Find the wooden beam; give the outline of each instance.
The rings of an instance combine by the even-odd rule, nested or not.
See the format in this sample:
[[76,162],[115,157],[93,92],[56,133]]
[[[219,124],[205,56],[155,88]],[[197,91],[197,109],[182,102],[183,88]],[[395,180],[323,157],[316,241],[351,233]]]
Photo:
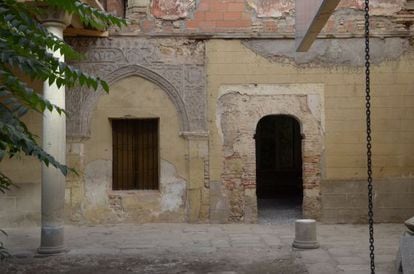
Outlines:
[[108,31],[102,31],[90,29],[69,27],[65,29],[63,33],[65,37],[70,36],[79,36],[98,37],[108,37],[109,35]]
[[297,42],[295,44],[297,52],[303,52],[308,51],[311,46],[324,26],[331,15],[341,0],[296,0],[296,23],[295,21],[296,33],[295,37]]

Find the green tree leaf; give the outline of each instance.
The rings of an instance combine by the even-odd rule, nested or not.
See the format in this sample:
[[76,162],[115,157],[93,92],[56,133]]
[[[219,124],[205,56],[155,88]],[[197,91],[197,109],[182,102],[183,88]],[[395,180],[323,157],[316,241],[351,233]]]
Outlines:
[[[109,85],[103,80],[87,74],[63,62],[54,56],[51,52],[57,51],[64,55],[66,60],[78,60],[84,57],[58,37],[52,34],[41,24],[36,20],[46,11],[37,7],[37,4],[44,5],[70,13],[78,16],[83,24],[87,27],[103,30],[112,25],[120,27],[128,23],[122,19],[91,7],[79,0],[36,0],[28,4],[24,2],[13,0],[0,0],[0,161],[6,158],[10,158],[18,154],[28,155],[36,158],[47,166],[53,166],[66,176],[70,172],[77,172],[73,169],[69,168],[44,151],[36,141],[36,137],[28,129],[21,119],[25,115],[31,111],[41,112],[50,111],[56,111],[62,115],[66,113],[63,109],[53,104],[34,91],[25,79],[19,76],[23,74],[27,76],[33,81],[41,81],[52,85],[72,87],[76,85],[83,86],[96,90],[100,87],[108,93]],[[6,192],[13,184],[12,180],[0,171],[0,192]],[[7,258],[8,254],[0,240],[0,259]]]

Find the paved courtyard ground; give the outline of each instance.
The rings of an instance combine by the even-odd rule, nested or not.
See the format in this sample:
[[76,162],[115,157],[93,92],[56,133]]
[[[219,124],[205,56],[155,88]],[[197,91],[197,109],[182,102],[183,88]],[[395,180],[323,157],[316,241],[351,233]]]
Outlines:
[[[6,229],[9,235],[4,241],[14,256],[0,264],[0,273],[164,273],[219,273],[223,274],[246,273],[315,273],[319,274],[328,273],[369,273],[367,229],[365,225],[326,225],[318,224],[318,237],[321,245],[320,249],[301,251],[292,249],[291,244],[294,237],[294,223],[276,224],[239,225],[235,224],[220,225],[160,224],[88,226],[65,226],[65,235],[68,252],[62,255],[49,257],[37,257],[35,251],[39,244],[40,227]],[[403,225],[393,224],[380,224],[375,226],[377,273],[395,273],[394,261],[398,247],[399,238],[404,230]]]

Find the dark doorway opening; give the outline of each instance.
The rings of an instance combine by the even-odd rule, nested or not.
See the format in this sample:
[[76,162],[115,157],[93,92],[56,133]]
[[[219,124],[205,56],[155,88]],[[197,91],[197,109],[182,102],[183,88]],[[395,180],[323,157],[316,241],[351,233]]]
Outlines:
[[302,169],[302,140],[299,122],[293,117],[286,115],[272,115],[261,118],[257,126],[255,138],[256,144],[256,192],[258,200],[259,222],[272,223],[288,222],[301,217],[303,194]]

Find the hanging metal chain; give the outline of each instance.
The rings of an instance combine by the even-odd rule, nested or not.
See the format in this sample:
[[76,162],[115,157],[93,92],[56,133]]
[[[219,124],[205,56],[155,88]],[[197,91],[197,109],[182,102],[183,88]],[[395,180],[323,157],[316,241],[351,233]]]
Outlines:
[[367,154],[367,164],[368,186],[368,212],[369,234],[369,242],[370,260],[371,274],[375,274],[375,270],[374,239],[373,198],[372,169],[372,150],[371,123],[371,100],[370,77],[370,42],[369,35],[370,37],[369,12],[369,0],[365,0],[365,67],[366,89],[366,128],[367,134],[366,138]]

